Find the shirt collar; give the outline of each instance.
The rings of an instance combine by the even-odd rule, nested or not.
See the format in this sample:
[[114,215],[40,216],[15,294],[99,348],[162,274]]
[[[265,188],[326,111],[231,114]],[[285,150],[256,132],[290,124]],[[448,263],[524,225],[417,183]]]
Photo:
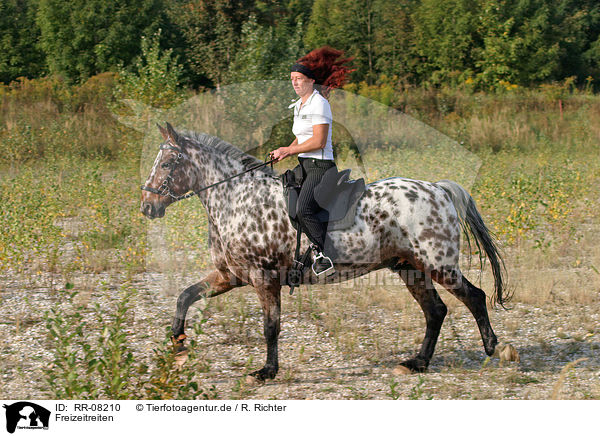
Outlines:
[[[305,106],[309,104],[310,104],[311,100],[313,99],[314,95],[319,93],[318,90],[314,89],[313,88],[313,93],[310,95],[305,104]],[[297,109],[301,105],[301,101],[302,99],[301,98],[299,99],[288,106],[288,108],[296,107]]]

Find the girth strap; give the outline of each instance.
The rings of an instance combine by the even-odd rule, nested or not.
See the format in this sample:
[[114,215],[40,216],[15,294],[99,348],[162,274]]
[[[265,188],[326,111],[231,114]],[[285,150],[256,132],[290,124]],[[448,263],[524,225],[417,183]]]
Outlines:
[[300,259],[300,252],[302,229],[299,222],[297,228],[296,244],[295,251],[294,260],[292,268],[288,272],[288,284],[290,287],[290,295],[292,295],[295,287],[300,285],[302,281],[303,274],[305,267],[306,269],[308,259],[311,251],[311,247],[309,246],[303,256]]

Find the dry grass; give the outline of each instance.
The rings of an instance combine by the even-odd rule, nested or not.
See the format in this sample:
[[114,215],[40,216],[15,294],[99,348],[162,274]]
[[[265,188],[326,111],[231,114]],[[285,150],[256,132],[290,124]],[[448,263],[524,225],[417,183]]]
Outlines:
[[[221,398],[388,398],[427,399],[550,398],[560,389],[560,398],[600,398],[598,374],[600,279],[599,197],[597,146],[600,129],[594,121],[600,114],[600,103],[575,97],[566,106],[562,123],[542,99],[520,106],[508,99],[496,102],[484,97],[479,104],[463,95],[452,101],[453,110],[441,116],[420,111],[426,121],[478,152],[483,164],[478,175],[457,171],[454,176],[475,182],[472,191],[487,224],[499,235],[513,294],[510,311],[490,310],[492,324],[501,341],[516,346],[522,362],[499,365],[498,359],[486,361],[476,324],[468,310],[445,290],[439,291],[449,310],[429,373],[421,377],[394,375],[393,367],[419,350],[425,327],[423,313],[398,278],[389,272],[376,273],[341,285],[302,287],[292,296],[283,291],[282,330],[280,345],[281,367],[278,379],[261,386],[248,385],[243,375],[261,366],[265,355],[261,311],[254,291],[246,287],[193,307],[189,314],[190,324],[206,319],[202,333],[193,335],[198,342],[197,379],[205,386],[216,385]],[[131,340],[147,351],[162,341],[165,327],[170,323],[177,293],[201,278],[211,263],[206,240],[206,215],[197,200],[172,206],[163,221],[148,223],[138,215],[138,163],[133,160],[140,148],[138,135],[116,127],[98,107],[67,111],[59,100],[41,98],[20,108],[16,100],[2,102],[4,155],[10,156],[17,144],[28,163],[3,165],[0,183],[3,207],[0,222],[9,231],[0,236],[0,320],[0,355],[4,377],[0,381],[0,393],[6,397],[31,397],[44,394],[43,388],[25,381],[42,380],[41,370],[53,353],[44,345],[45,327],[40,314],[55,304],[60,290],[68,286],[78,291],[76,302],[90,310],[101,291],[114,298],[121,283],[134,283],[139,295]],[[384,148],[373,151],[366,160],[368,177],[377,178],[400,173],[424,178],[435,173],[436,153],[425,156],[418,150],[395,151]],[[493,289],[488,267],[482,275],[465,261],[462,267],[470,280],[489,292]],[[117,161],[84,157],[104,155],[102,142],[108,144],[109,156],[121,156]],[[26,156],[28,148],[47,157],[38,161]],[[437,171],[452,179],[451,165]],[[61,158],[51,153],[84,150]],[[123,144],[127,144],[124,152],[111,153]],[[571,362],[581,363],[563,370]]]

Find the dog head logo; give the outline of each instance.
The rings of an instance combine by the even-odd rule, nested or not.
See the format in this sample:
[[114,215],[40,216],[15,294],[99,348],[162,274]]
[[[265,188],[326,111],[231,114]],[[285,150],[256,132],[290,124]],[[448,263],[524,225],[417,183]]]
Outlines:
[[50,411],[34,403],[28,402],[18,402],[11,405],[2,405],[6,410],[6,428],[9,433],[14,433],[17,427],[20,429],[47,429],[49,424]]

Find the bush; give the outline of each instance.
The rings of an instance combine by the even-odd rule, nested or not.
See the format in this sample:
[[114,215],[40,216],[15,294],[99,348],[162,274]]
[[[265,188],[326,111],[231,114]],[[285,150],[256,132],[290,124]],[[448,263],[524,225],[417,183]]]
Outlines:
[[183,96],[181,91],[178,87],[183,68],[172,54],[172,49],[164,51],[159,46],[160,31],[150,40],[142,36],[141,47],[142,53],[135,63],[134,71],[121,70],[120,79],[115,95],[119,98],[127,98],[136,100],[155,107],[172,107],[181,101]]

